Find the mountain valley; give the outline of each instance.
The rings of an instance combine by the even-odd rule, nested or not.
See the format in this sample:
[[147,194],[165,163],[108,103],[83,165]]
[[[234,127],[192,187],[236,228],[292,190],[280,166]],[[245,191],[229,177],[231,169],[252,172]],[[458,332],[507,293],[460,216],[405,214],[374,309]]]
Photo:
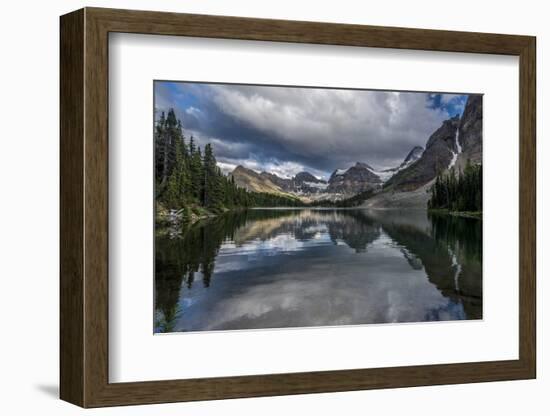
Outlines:
[[270,193],[295,197],[306,203],[325,200],[330,201],[344,200],[369,191],[369,198],[364,202],[364,206],[373,208],[404,207],[412,207],[425,208],[429,197],[429,189],[438,174],[451,171],[457,172],[463,170],[468,162],[481,165],[481,144],[482,126],[481,95],[469,95],[462,117],[456,116],[444,121],[440,127],[426,140],[425,148],[415,145],[397,167],[377,170],[364,161],[358,161],[350,167],[343,169],[336,169],[327,180],[319,178],[308,172],[301,172],[290,178],[284,178],[269,172],[257,172],[239,165],[230,174],[236,185],[249,191]]

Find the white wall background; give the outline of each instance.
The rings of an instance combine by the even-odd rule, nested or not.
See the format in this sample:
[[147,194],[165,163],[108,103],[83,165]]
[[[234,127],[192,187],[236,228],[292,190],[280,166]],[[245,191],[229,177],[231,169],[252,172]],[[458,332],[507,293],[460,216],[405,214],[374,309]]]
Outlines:
[[1,7],[0,119],[1,123],[0,180],[2,195],[0,206],[0,319],[2,331],[0,346],[0,409],[3,414],[43,414],[70,415],[82,413],[81,409],[58,400],[58,152],[58,59],[58,16],[84,6],[96,6],[303,20],[536,35],[538,39],[538,222],[538,300],[539,360],[537,380],[330,394],[325,394],[91,410],[87,414],[118,415],[232,415],[270,415],[312,413],[320,415],[351,414],[463,415],[467,413],[509,415],[518,414],[545,415],[549,412],[550,364],[544,352],[550,331],[543,330],[549,311],[543,301],[550,298],[550,285],[544,282],[550,262],[543,257],[550,233],[548,222],[544,220],[542,212],[549,209],[548,192],[542,193],[550,170],[543,165],[550,161],[550,147],[544,140],[545,103],[550,101],[550,85],[545,73],[550,71],[545,65],[550,52],[550,28],[544,2],[534,0],[500,1],[459,0],[454,2],[389,0],[383,2],[270,0],[266,1],[234,0],[223,2],[212,0],[161,0],[81,1],[57,0],[46,2],[20,0],[15,2],[4,2]]

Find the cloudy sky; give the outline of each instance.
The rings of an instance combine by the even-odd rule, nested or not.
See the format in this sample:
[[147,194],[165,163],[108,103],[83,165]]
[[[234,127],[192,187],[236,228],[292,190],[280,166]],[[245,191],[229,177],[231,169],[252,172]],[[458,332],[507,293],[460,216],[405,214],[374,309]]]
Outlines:
[[173,107],[182,122],[186,138],[192,135],[201,147],[211,142],[219,165],[227,173],[239,164],[258,171],[264,170],[285,177],[290,177],[301,171],[306,170],[326,180],[335,169],[345,169],[359,161],[367,163],[376,168],[394,167],[399,164],[415,145],[424,146],[429,136],[441,125],[442,121],[462,112],[467,99],[467,95],[307,88],[155,81],[155,103],[156,115]]

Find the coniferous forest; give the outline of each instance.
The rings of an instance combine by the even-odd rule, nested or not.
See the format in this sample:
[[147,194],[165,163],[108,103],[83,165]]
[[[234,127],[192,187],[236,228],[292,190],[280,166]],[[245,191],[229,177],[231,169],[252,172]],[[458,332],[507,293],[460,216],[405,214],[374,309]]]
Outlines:
[[445,209],[450,211],[465,212],[482,212],[482,166],[472,164],[468,162],[464,170],[456,175],[453,168],[447,175],[438,175],[434,184],[431,189],[431,197],[428,203],[428,209]]
[[[306,204],[296,197],[268,193],[252,192],[237,186],[232,175],[224,175],[217,164],[211,144],[207,144],[201,149],[192,136],[186,138],[181,121],[177,117],[174,110],[170,109],[167,113],[162,112],[156,121],[154,134],[155,146],[155,168],[156,202],[161,209],[178,211],[181,219],[185,224],[194,216],[199,217],[210,214],[215,214],[234,209],[253,207],[274,207],[283,206],[292,207],[309,205],[314,206],[350,207],[358,206],[372,195],[372,191],[363,192],[351,198],[338,201],[323,200]],[[431,196],[428,202],[428,208],[465,212],[482,212],[482,167],[468,162],[464,170],[456,174],[453,167],[449,173],[440,173],[431,189]]]
[[298,206],[303,205],[299,199],[265,193],[251,192],[236,186],[232,177],[224,175],[217,165],[211,144],[206,144],[202,150],[196,143],[193,137],[185,137],[181,121],[176,116],[174,110],[170,109],[166,115],[163,111],[155,124],[154,138],[155,142],[155,159],[156,201],[167,209],[183,210],[183,218],[189,217],[194,211],[216,213],[229,209],[249,207],[273,206]]
[[483,319],[482,95],[358,90],[338,91],[324,88],[172,81],[155,81],[153,126],[154,226],[154,241],[154,333],[246,330]]

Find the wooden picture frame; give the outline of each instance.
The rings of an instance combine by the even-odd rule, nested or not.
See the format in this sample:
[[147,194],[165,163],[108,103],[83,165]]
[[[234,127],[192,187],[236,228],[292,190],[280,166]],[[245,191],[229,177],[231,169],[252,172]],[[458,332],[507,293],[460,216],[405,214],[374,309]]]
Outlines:
[[[61,16],[60,63],[61,204],[60,283],[60,395],[62,399],[83,407],[92,407],[327,392],[536,378],[535,276],[536,228],[536,153],[535,149],[536,107],[536,42],[534,37],[524,36],[306,22],[92,8],[86,8]],[[108,377],[108,68],[108,35],[115,32],[285,42],[510,55],[519,56],[520,178],[519,359],[514,360],[297,373],[122,383],[110,383]]]

